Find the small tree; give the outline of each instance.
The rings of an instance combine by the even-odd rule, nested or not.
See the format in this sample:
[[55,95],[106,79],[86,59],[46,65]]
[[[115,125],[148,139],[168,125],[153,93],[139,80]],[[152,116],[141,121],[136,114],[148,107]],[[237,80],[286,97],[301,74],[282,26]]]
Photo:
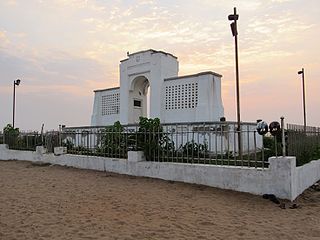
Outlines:
[[126,144],[126,137],[124,131],[123,133],[124,128],[123,127],[118,120],[117,122],[115,122],[113,126],[109,126],[105,128],[102,132],[101,145],[101,149],[98,149],[98,152],[105,155],[113,157],[118,156],[124,157],[122,156],[126,155],[126,151],[127,153]]
[[4,138],[4,143],[9,145],[10,148],[16,146],[18,144],[18,140],[19,134],[20,133],[19,128],[12,128],[14,127],[10,124],[8,124],[3,128]]
[[158,118],[153,119],[149,119],[145,117],[140,117],[138,134],[137,149],[143,150],[147,161],[156,160],[152,158],[159,158],[164,155],[166,155],[174,150],[174,144],[167,135],[163,131],[163,129],[160,123],[160,119]]

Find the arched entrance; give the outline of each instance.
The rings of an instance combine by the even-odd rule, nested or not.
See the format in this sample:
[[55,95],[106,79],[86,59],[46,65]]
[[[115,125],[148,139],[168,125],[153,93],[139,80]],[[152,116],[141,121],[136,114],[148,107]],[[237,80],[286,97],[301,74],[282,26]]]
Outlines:
[[149,96],[148,92],[150,85],[149,80],[144,76],[138,76],[132,81],[131,86],[129,97],[129,116],[130,122],[137,123],[139,122],[139,116],[148,117],[149,110],[148,108]]

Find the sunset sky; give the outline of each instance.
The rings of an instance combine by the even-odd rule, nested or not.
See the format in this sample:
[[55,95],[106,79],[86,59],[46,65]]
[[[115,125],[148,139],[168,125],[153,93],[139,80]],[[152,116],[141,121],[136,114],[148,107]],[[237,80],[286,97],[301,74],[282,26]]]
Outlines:
[[90,125],[93,101],[93,90],[103,88],[119,86],[119,61],[126,58],[126,53],[149,49],[162,50],[177,55],[180,65],[179,75],[190,74],[209,70],[222,74],[222,96],[227,120],[236,120],[234,53],[234,42],[227,17],[236,5],[240,15],[239,22],[239,43],[241,116],[243,121],[253,121],[263,119],[269,122],[284,116],[288,123],[303,124],[302,91],[301,76],[296,74],[303,66],[305,69],[307,102],[307,119],[308,125],[320,126],[320,0],[176,0],[121,0],[0,0],[0,128],[12,122],[12,101],[13,81],[18,78],[23,80],[17,90],[16,126],[26,130],[40,130],[42,122],[47,130],[57,128],[60,123],[69,126]]

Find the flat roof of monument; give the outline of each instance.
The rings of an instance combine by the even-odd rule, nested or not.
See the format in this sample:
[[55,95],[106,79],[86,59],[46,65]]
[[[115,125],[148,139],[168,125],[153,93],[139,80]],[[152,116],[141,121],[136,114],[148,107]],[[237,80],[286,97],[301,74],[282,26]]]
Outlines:
[[166,78],[163,80],[166,81],[175,80],[185,78],[196,77],[204,75],[212,75],[217,77],[221,77],[223,76],[219,74],[211,71],[205,71],[207,72],[202,72],[194,74],[181,76]]
[[102,89],[94,90],[94,92],[97,92],[108,91],[120,89],[120,87],[112,87],[114,88],[110,88]]
[[[152,49],[147,49],[149,50],[144,50],[128,54],[127,56],[130,57],[137,54],[148,52],[149,52],[150,50],[151,54],[161,53],[165,55],[168,55],[176,59],[177,59],[177,57],[170,53],[162,51],[160,51]],[[122,62],[127,60],[130,58],[127,58],[125,59],[119,61]]]

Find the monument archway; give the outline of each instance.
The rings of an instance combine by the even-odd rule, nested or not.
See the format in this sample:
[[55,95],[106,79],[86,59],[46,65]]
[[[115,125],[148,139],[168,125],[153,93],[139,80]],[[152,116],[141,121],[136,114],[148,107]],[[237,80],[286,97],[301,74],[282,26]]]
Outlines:
[[223,106],[221,96],[221,75],[213,72],[204,72],[183,76],[178,76],[179,65],[176,57],[169,53],[150,49],[148,50],[127,54],[128,58],[121,60],[120,67],[120,87],[97,90],[95,90],[95,99],[93,108],[92,121],[93,126],[111,125],[118,120],[124,125],[138,123],[141,116],[145,117],[161,119],[162,123],[189,122],[199,122],[218,121],[224,114]]
[[[121,124],[130,124],[138,122],[140,116],[155,118],[160,118],[163,110],[161,104],[163,100],[163,85],[166,78],[175,77],[178,73],[178,62],[176,57],[170,54],[164,52],[152,50],[148,50],[130,54],[128,54],[128,58],[121,61],[120,68],[120,120]],[[148,96],[148,92],[150,92],[150,96]],[[149,116],[148,113],[148,107],[149,109]],[[139,106],[141,102],[141,108]]]
[[140,116],[145,117],[149,117],[149,96],[148,91],[149,93],[150,84],[149,80],[144,76],[139,76],[134,78],[131,84],[129,96],[129,110],[131,118],[129,121],[134,123],[138,123],[139,121]]

